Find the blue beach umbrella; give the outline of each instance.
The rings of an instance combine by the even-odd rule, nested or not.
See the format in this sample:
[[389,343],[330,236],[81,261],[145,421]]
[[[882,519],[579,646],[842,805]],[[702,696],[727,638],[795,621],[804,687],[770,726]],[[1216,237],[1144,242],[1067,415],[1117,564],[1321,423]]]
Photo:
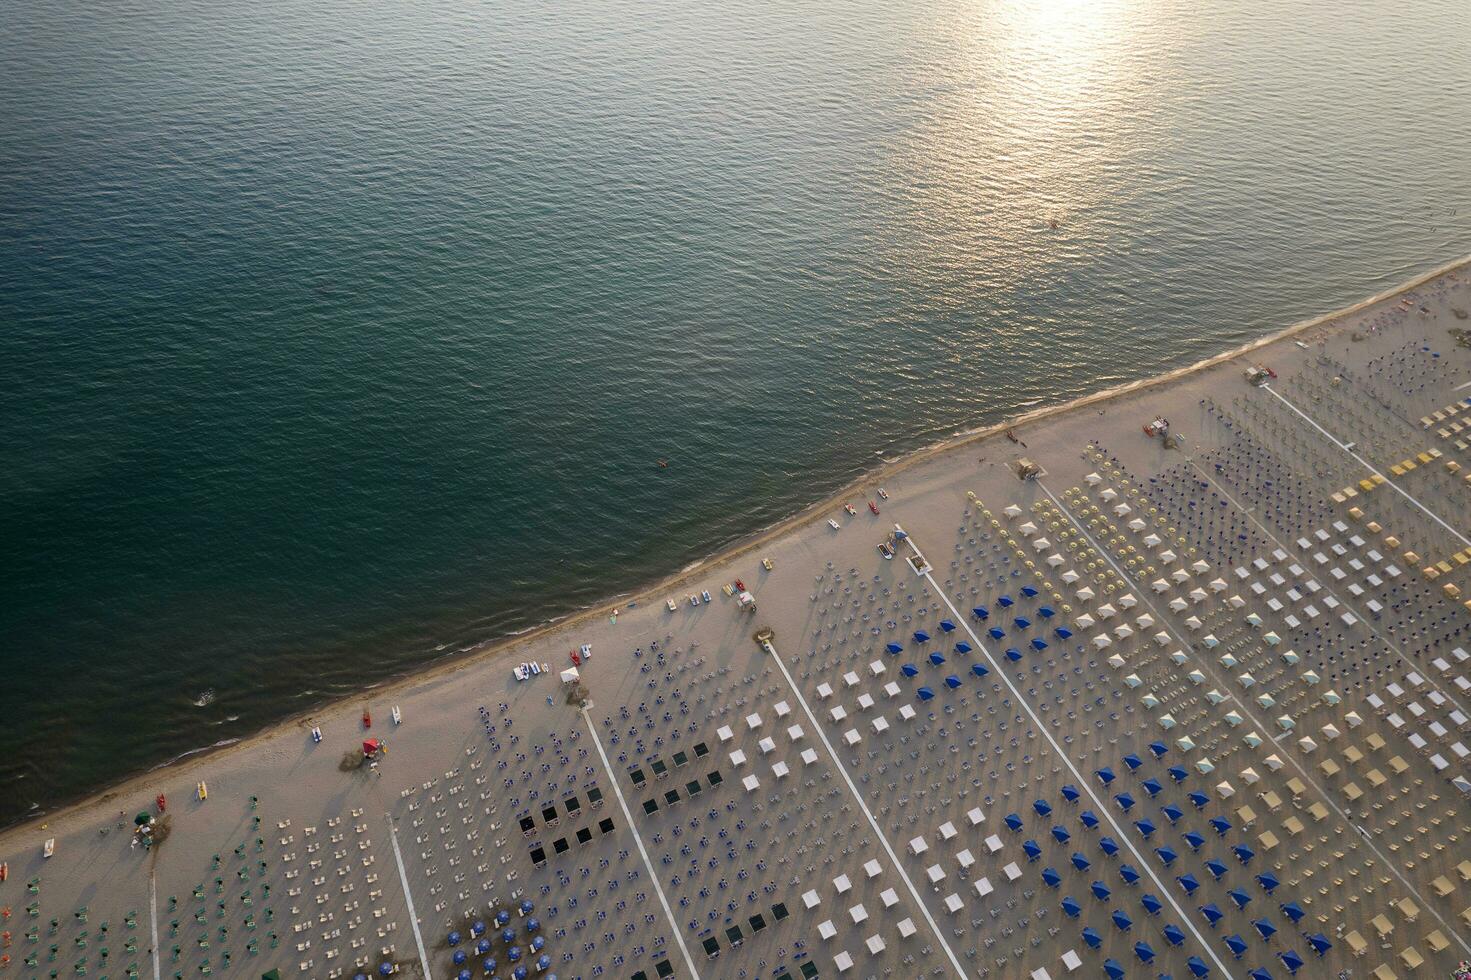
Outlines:
[[985,666],[980,663],[974,663],[972,667],[972,673],[978,677],[984,677],[990,672]]
[[1116,841],[1110,836],[1105,835],[1099,839],[1099,845],[1106,855],[1111,857],[1117,854],[1120,848]]
[[1008,595],[1003,595],[998,598],[997,603],[1001,607],[1006,608],[1014,605],[1014,600]]
[[1004,822],[1009,829],[1013,831],[1017,831],[1022,830],[1023,822],[1019,815],[1015,813],[1009,813],[1004,818]]
[[1173,849],[1168,846],[1162,846],[1156,849],[1156,853],[1160,858],[1167,868],[1176,860],[1178,855]]
[[495,919],[497,926],[505,926],[510,920],[511,914],[508,910],[502,909],[497,912]]
[[1232,954],[1234,959],[1240,959],[1243,954],[1247,949],[1248,945],[1244,939],[1237,934],[1232,934],[1224,937],[1223,941]]
[[1155,741],[1150,743],[1148,747],[1152,754],[1157,758],[1163,757],[1168,751],[1167,746],[1162,741]]
[[1205,793],[1198,791],[1193,791],[1188,794],[1189,801],[1199,810],[1204,808],[1209,802],[1209,798]]
[[956,627],[954,623],[948,619],[944,619],[940,621],[939,625],[942,631],[948,633],[954,631]]
[[477,943],[475,948],[477,955],[483,956],[489,953],[492,947],[489,939],[485,938],[481,938]]
[[1038,614],[1044,618],[1051,618],[1055,615],[1055,611],[1051,606],[1043,605],[1038,608]]
[[1171,923],[1164,926],[1163,933],[1167,941],[1173,946],[1177,947],[1183,944],[1186,938],[1185,933],[1176,925]]
[[1156,832],[1156,825],[1146,817],[1135,822],[1135,826],[1137,830],[1143,838],[1148,839]]
[[1232,825],[1229,820],[1223,817],[1218,816],[1210,819],[1209,823],[1219,836],[1223,836],[1232,829]]
[[1076,787],[1071,784],[1064,784],[1061,789],[1062,794],[1067,802],[1076,802],[1080,797],[1080,792]]
[[1085,871],[1089,869],[1090,863],[1086,857],[1080,852],[1074,852],[1071,858],[1071,860],[1077,870],[1081,871]]
[[1295,975],[1298,970],[1306,963],[1295,951],[1289,950],[1279,954],[1279,958],[1290,974]]
[[1253,927],[1256,929],[1263,940],[1268,940],[1278,931],[1274,924],[1265,918],[1261,918],[1252,922]]
[[1320,957],[1324,955],[1332,948],[1332,944],[1324,934],[1320,933],[1315,933],[1306,936],[1307,940],[1314,950]]
[[947,676],[945,679],[945,685],[951,689],[955,689],[960,687],[962,682],[958,676],[953,674]]
[[922,630],[918,630],[913,633],[913,638],[917,643],[922,644],[929,642],[930,638],[928,634]]
[[1105,786],[1114,781],[1117,777],[1109,767],[1105,767],[1096,771],[1095,774]]
[[462,940],[461,934],[457,931],[453,931],[448,934],[447,941],[450,946],[457,946]]
[[1175,766],[1168,769],[1167,772],[1176,783],[1182,783],[1188,776],[1188,771],[1182,767]]
[[1163,789],[1162,785],[1155,779],[1149,778],[1144,781],[1141,785],[1148,795],[1152,798],[1158,795]]
[[1154,959],[1156,955],[1153,949],[1145,942],[1141,940],[1135,943],[1134,950],[1136,955],[1140,961],[1147,965]]
[[1095,898],[1101,901],[1106,901],[1111,895],[1111,891],[1103,882],[1095,880],[1090,887]]
[[1023,596],[1030,598],[1034,598],[1039,594],[1037,589],[1029,585],[1025,585],[1020,590]]
[[1205,862],[1205,866],[1212,875],[1214,879],[1219,880],[1227,873],[1228,869],[1223,863],[1215,859],[1211,859]]
[[1063,826],[1056,825],[1052,828],[1051,832],[1056,842],[1060,844],[1066,844],[1070,839],[1070,834]]
[[1132,926],[1132,920],[1121,910],[1116,910],[1112,913],[1111,918],[1116,928],[1122,931],[1128,931]]
[[925,701],[931,700],[936,696],[933,690],[927,686],[921,686],[917,691],[918,700]]
[[1040,816],[1045,817],[1051,814],[1052,808],[1050,804],[1045,800],[1041,799],[1036,799],[1033,804],[1034,811]]
[[1005,656],[1012,662],[1017,662],[1021,660],[1023,656],[1021,652],[1014,647],[1010,647],[1005,650]]
[[1211,903],[1200,907],[1199,910],[1204,918],[1213,926],[1219,923],[1224,916],[1220,909],[1215,904]]
[[1001,628],[992,626],[988,631],[988,634],[995,640],[1001,640],[1005,635],[1004,631]]
[[1120,873],[1121,877],[1127,885],[1131,885],[1135,884],[1140,880],[1141,876],[1140,872],[1127,862],[1120,865]]
[[1130,811],[1136,804],[1136,802],[1130,793],[1116,794],[1114,798],[1117,805],[1125,812]]
[[1033,638],[1030,642],[1030,644],[1034,650],[1039,652],[1048,649],[1049,646],[1046,641],[1039,638]]
[[962,655],[972,652],[972,648],[968,643],[961,641],[956,644],[955,648],[955,652]]
[[1055,633],[1058,637],[1064,640],[1071,638],[1074,634],[1072,630],[1064,626],[1056,627]]
[[471,925],[471,936],[477,938],[481,936],[487,931],[487,926],[485,922],[477,920]]
[[1111,958],[1105,960],[1104,967],[1105,973],[1113,980],[1119,980],[1125,976],[1125,969],[1115,960]]
[[1141,898],[1140,904],[1146,911],[1149,915],[1158,915],[1163,907],[1162,901],[1156,896],[1151,893],[1145,893]]
[[1096,950],[1102,945],[1102,938],[1100,934],[1091,927],[1085,927],[1082,931],[1082,938],[1089,947]]
[[1073,918],[1077,918],[1081,911],[1081,907],[1077,901],[1071,897],[1065,897],[1061,903],[1061,908],[1068,917]]
[[1143,763],[1137,754],[1129,753],[1124,756],[1122,760],[1132,772],[1143,766]]
[[1018,616],[1014,618],[1013,622],[1016,627],[1021,630],[1025,630],[1031,627],[1031,622],[1026,618]]
[[945,657],[941,654],[936,652],[929,655],[929,662],[934,666],[938,666],[943,665],[946,661]]
[[918,668],[915,665],[906,663],[901,668],[901,673],[907,677],[916,677],[919,672]]
[[1305,917],[1305,911],[1295,902],[1290,902],[1280,905],[1281,911],[1295,924]]
[[1086,828],[1091,829],[1096,828],[1099,823],[1099,818],[1090,810],[1086,809],[1080,812],[1080,820]]
[[1192,874],[1187,874],[1177,877],[1177,881],[1188,896],[1192,894],[1201,886]]
[[1243,909],[1248,905],[1251,900],[1250,895],[1239,888],[1228,890],[1228,897],[1231,899],[1238,909]]
[[1058,887],[1061,880],[1060,874],[1053,867],[1048,867],[1043,869],[1041,876],[1044,883],[1051,887]]
[[1235,855],[1242,865],[1247,865],[1255,856],[1254,852],[1247,845],[1239,844],[1232,849]]
[[896,655],[902,652],[903,648],[898,642],[890,642],[886,644],[886,649],[888,653]]
[[1264,872],[1257,875],[1255,880],[1262,889],[1270,895],[1280,884],[1279,880],[1272,872]]
[[1035,861],[1041,856],[1042,850],[1038,844],[1033,840],[1028,840],[1023,843],[1023,848],[1029,861]]
[[1205,837],[1194,831],[1190,831],[1183,835],[1183,838],[1190,847],[1192,851],[1198,851],[1201,846],[1205,843]]
[[1263,968],[1259,967],[1250,971],[1248,975],[1249,980],[1273,980],[1271,974]]
[[468,961],[468,952],[464,949],[456,949],[452,957],[452,960],[455,965],[462,965]]
[[973,607],[972,614],[975,618],[985,621],[989,616],[989,611],[983,606]]
[[1209,966],[1197,956],[1192,956],[1187,961],[1187,966],[1190,970],[1193,976],[1197,978],[1204,978],[1209,976],[1210,972]]
[[1161,808],[1163,815],[1169,820],[1172,825],[1184,816],[1183,812],[1177,805],[1170,803]]

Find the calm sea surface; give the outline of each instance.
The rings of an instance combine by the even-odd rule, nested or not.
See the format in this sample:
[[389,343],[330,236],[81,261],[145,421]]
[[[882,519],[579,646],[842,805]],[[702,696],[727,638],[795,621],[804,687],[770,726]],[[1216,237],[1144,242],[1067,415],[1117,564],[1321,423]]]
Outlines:
[[652,579],[803,506],[888,457],[1018,409],[1167,369],[1367,294],[1471,249],[1471,39],[1464,0],[1367,3],[1132,0],[745,0],[218,2],[10,0],[0,41],[0,669],[0,821],[13,820],[117,778]]

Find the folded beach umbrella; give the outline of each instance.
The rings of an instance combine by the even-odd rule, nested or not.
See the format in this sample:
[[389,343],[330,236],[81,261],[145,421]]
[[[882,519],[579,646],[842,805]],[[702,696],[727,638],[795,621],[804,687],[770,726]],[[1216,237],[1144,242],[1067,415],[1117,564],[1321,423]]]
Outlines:
[[1013,647],[1009,647],[1004,652],[1006,657],[1013,662],[1017,662],[1021,660],[1023,655],[1019,650]]
[[1111,895],[1111,891],[1103,882],[1094,880],[1090,887],[1095,898],[1101,901],[1107,900]]
[[993,639],[998,640],[1002,639],[1005,635],[1004,631],[998,627],[991,627],[988,631],[988,633]]
[[906,663],[900,668],[903,675],[907,677],[916,677],[919,672],[918,668],[915,665]]
[[945,678],[945,683],[949,688],[954,689],[961,687],[961,681],[958,675],[951,674]]
[[1023,822],[1019,815],[1015,813],[1007,814],[1004,820],[1006,826],[1013,831],[1018,831],[1023,827]]
[[1113,771],[1108,766],[1095,771],[1095,774],[1105,786],[1111,783],[1117,778]]
[[1211,859],[1205,862],[1205,867],[1209,870],[1215,880],[1219,880],[1227,873],[1228,869],[1226,865],[1215,859]]
[[1099,820],[1091,810],[1084,809],[1080,814],[1080,820],[1086,828],[1092,829],[1098,826]]
[[1065,897],[1061,903],[1061,908],[1069,918],[1077,918],[1081,911],[1081,907],[1077,901],[1071,897]]
[[1136,955],[1143,963],[1148,964],[1154,959],[1156,955],[1153,949],[1143,940],[1136,942],[1134,948]]
[[903,647],[898,643],[894,642],[890,642],[886,645],[886,649],[890,654],[894,654],[896,655],[903,651]]
[[1126,764],[1131,771],[1138,770],[1143,764],[1142,760],[1134,753],[1129,753],[1124,756],[1122,761]]
[[1138,870],[1128,863],[1123,863],[1120,867],[1120,874],[1125,883],[1129,885],[1132,885],[1140,881],[1141,875]]
[[1150,778],[1141,783],[1142,787],[1151,798],[1157,796],[1163,789],[1162,785],[1156,779]]
[[1306,963],[1295,951],[1289,950],[1279,954],[1279,958],[1289,972],[1289,974],[1295,975],[1298,970]]
[[1205,838],[1197,832],[1190,831],[1183,835],[1183,838],[1193,851],[1198,851],[1201,846],[1205,843]]
[[922,644],[928,642],[930,639],[929,635],[921,630],[914,632],[913,637],[916,642]]
[[1089,947],[1093,949],[1099,949],[1102,943],[1102,937],[1096,930],[1091,927],[1085,927],[1082,931],[1082,938]]
[[972,613],[974,617],[984,621],[989,618],[989,611],[983,606],[973,607]]
[[1070,859],[1078,871],[1087,871],[1091,865],[1087,858],[1080,852],[1074,852]]
[[1284,903],[1279,906],[1282,912],[1295,924],[1305,917],[1305,911],[1295,902]]
[[1199,791],[1192,791],[1188,797],[1197,810],[1201,809],[1208,804],[1209,800],[1208,796],[1204,793]]
[[1049,815],[1053,811],[1051,806],[1046,800],[1040,799],[1036,799],[1033,804],[1034,811],[1040,816],[1045,817]]
[[1187,966],[1190,970],[1193,976],[1197,978],[1204,978],[1209,976],[1210,972],[1209,966],[1197,956],[1192,956],[1187,961]]
[[1132,922],[1126,914],[1121,910],[1116,910],[1112,913],[1111,918],[1115,926],[1121,931],[1128,931],[1132,926]]
[[1315,933],[1306,936],[1307,940],[1314,950],[1320,957],[1326,954],[1326,952],[1332,948],[1332,944],[1324,934],[1320,933]]
[[1063,827],[1059,825],[1055,825],[1051,832],[1057,843],[1061,844],[1066,843],[1070,840],[1070,833]]
[[1263,890],[1270,894],[1281,884],[1279,880],[1272,872],[1264,872],[1257,875],[1255,880]]
[[1185,941],[1186,937],[1185,933],[1176,925],[1172,923],[1166,925],[1162,931],[1167,941],[1173,946],[1180,946]]
[[1099,845],[1106,855],[1111,857],[1117,854],[1120,848],[1116,841],[1110,836],[1105,835],[1099,839]]
[[979,663],[974,663],[972,667],[972,673],[978,677],[984,677],[990,672],[986,667]]
[[1199,889],[1200,885],[1197,879],[1192,874],[1188,873],[1181,876],[1177,876],[1177,881],[1185,892],[1190,895]]
[[929,662],[935,666],[940,666],[946,662],[945,658],[941,653],[936,652],[929,655]]
[[1223,941],[1232,954],[1235,959],[1240,959],[1243,954],[1247,950],[1248,945],[1244,939],[1237,934],[1232,934],[1224,937]]
[[1036,841],[1029,839],[1023,843],[1023,849],[1027,856],[1029,861],[1035,861],[1041,856],[1042,850]]
[[920,701],[927,701],[933,699],[935,695],[934,691],[930,688],[926,686],[921,686],[916,693]]
[[1104,970],[1107,976],[1113,980],[1119,980],[1125,976],[1125,969],[1115,960],[1110,958],[1105,960],[1104,966]]
[[1044,882],[1050,887],[1058,887],[1061,880],[1060,875],[1054,868],[1048,867],[1043,869],[1041,876]]
[[955,652],[963,655],[972,652],[972,647],[967,642],[961,641],[956,644],[955,648]]
[[1176,860],[1178,855],[1173,849],[1166,845],[1156,849],[1156,852],[1167,868]]
[[1255,855],[1253,851],[1245,845],[1240,844],[1233,847],[1233,852],[1242,865],[1247,865]]
[[1267,940],[1278,931],[1274,924],[1264,918],[1256,920],[1251,923],[1263,940]]
[[1158,915],[1163,907],[1162,901],[1156,896],[1151,893],[1146,892],[1141,898],[1140,904],[1146,911],[1149,915]]
[[1220,909],[1213,903],[1199,907],[1199,910],[1203,916],[1213,926],[1217,924],[1224,916]]
[[1135,826],[1139,833],[1146,839],[1150,838],[1156,831],[1156,825],[1146,817],[1135,822]]
[[1076,787],[1071,784],[1064,784],[1061,789],[1062,794],[1067,802],[1076,802],[1080,796],[1080,792]]
[[1120,793],[1114,797],[1115,801],[1123,811],[1128,812],[1135,805],[1135,801],[1131,794],[1127,793]]
[[939,624],[941,630],[947,633],[954,631],[956,628],[955,624],[950,619],[942,619]]
[[1251,896],[1240,888],[1235,888],[1228,891],[1228,896],[1238,909],[1243,909],[1251,902]]

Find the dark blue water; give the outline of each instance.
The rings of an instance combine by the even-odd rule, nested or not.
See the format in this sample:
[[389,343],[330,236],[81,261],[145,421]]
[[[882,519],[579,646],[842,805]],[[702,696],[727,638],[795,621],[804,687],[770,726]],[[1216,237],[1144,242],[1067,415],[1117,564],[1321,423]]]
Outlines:
[[1471,251],[1471,41],[1461,0],[1378,5],[1025,0],[688,4],[666,0],[207,3],[181,0],[97,4],[11,0],[0,46],[0,618],[0,819],[14,819],[135,771],[660,576],[812,501],[889,456],[1014,411],[1188,362]]

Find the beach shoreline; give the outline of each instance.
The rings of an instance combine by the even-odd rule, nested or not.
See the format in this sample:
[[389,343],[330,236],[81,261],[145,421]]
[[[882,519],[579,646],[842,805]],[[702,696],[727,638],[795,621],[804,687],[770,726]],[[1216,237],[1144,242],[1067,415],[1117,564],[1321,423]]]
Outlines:
[[402,675],[268,723],[258,730],[222,746],[203,747],[106,786],[48,812],[25,818],[0,829],[0,847],[9,849],[40,831],[96,821],[115,800],[140,794],[151,795],[150,785],[165,779],[176,780],[198,770],[257,749],[287,730],[309,730],[315,718],[339,711],[362,698],[392,698],[429,684],[440,684],[503,657],[506,652],[571,633],[595,619],[650,602],[662,602],[663,593],[697,577],[707,576],[818,520],[845,499],[897,477],[933,459],[1021,427],[1034,426],[1089,407],[1113,402],[1177,382],[1288,339],[1301,338],[1315,330],[1331,333],[1339,321],[1438,278],[1471,267],[1471,256],[1462,256],[1337,310],[1300,320],[1270,334],[1160,374],[1084,394],[1062,402],[1041,405],[1001,421],[965,431],[880,464],[834,492],[783,519],[651,583],[511,635],[495,638]]

